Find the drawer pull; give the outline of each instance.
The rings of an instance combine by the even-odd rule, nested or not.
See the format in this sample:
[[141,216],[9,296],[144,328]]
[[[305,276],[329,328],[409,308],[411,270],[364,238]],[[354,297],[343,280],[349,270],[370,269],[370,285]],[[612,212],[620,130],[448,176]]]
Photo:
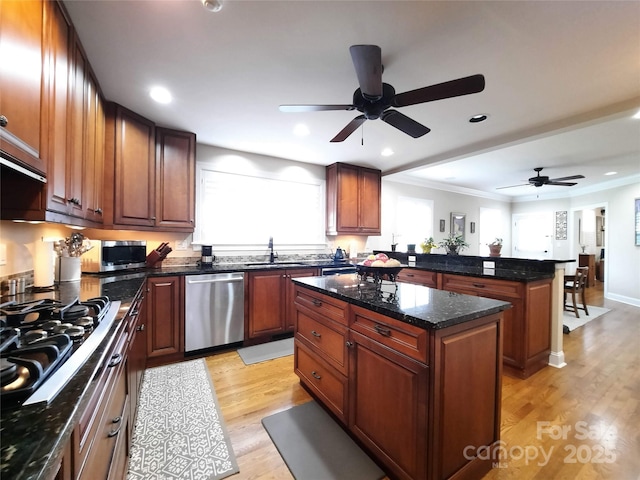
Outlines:
[[142,324],[137,327],[137,331],[143,331],[145,330],[145,326],[146,325]]
[[311,374],[312,376],[318,380],[320,380],[322,378],[321,375],[319,375],[316,371],[312,371]]
[[390,329],[377,324],[374,327],[375,331],[379,334],[384,336],[389,337],[391,336],[391,331]]
[[412,274],[406,274],[407,277],[410,277],[412,278],[416,275]]
[[318,338],[322,337],[320,336],[322,335],[314,330],[312,330],[311,333],[314,337]]
[[108,364],[108,368],[112,368],[116,366],[121,363],[122,359],[123,359],[122,354],[118,353],[119,354],[114,354],[111,358],[110,362]]
[[313,304],[318,307],[322,306],[323,305],[322,301],[315,299],[313,299]]
[[349,349],[350,348],[354,346],[354,343],[350,341],[346,341],[346,345]]
[[473,283],[473,286],[477,288],[485,288],[485,285],[483,284],[477,283]]

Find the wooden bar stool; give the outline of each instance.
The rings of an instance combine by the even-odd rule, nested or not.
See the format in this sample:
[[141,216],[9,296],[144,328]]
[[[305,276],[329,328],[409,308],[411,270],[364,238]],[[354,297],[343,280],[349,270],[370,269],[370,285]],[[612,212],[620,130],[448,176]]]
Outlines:
[[[584,310],[588,317],[589,314],[585,298],[585,291],[588,277],[589,269],[588,267],[577,267],[576,270],[575,275],[565,275],[564,280],[564,310],[573,311],[578,319],[580,317],[578,310]],[[572,305],[567,305],[567,294],[571,294],[572,301]],[[582,302],[582,307],[578,306],[578,298]]]

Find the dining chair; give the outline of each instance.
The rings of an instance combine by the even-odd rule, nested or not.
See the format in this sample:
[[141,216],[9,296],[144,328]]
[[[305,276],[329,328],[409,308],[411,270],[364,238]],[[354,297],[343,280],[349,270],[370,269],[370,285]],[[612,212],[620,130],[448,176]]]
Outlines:
[[[576,270],[575,275],[565,275],[564,280],[564,310],[573,311],[578,319],[580,316],[578,310],[583,310],[588,317],[589,314],[585,296],[589,267],[577,267]],[[570,305],[567,304],[567,295],[571,293],[571,299],[572,301]],[[578,300],[582,302],[582,307],[578,306]]]

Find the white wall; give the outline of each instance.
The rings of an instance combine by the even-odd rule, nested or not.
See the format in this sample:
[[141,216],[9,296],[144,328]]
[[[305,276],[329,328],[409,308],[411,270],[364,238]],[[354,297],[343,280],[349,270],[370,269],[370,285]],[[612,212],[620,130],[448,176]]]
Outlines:
[[[511,248],[510,237],[510,218],[511,208],[510,203],[419,186],[400,183],[388,180],[383,177],[382,184],[382,235],[378,237],[369,237],[367,244],[368,250],[389,250],[392,242],[392,233],[399,233],[395,221],[395,214],[398,197],[406,196],[434,200],[434,215],[433,236],[437,243],[449,235],[450,227],[450,212],[462,213],[466,214],[466,233],[465,238],[470,247],[461,253],[469,255],[478,255],[479,249],[479,216],[481,207],[500,209],[503,213],[504,222],[503,231],[504,244],[502,254],[508,256]],[[427,235],[426,231],[423,238],[408,239],[401,236],[398,240],[398,251],[406,251],[408,243],[420,244]],[[439,232],[439,223],[441,219],[445,220],[445,232]],[[476,233],[470,234],[470,222],[476,222]],[[440,248],[436,253],[445,253]]]

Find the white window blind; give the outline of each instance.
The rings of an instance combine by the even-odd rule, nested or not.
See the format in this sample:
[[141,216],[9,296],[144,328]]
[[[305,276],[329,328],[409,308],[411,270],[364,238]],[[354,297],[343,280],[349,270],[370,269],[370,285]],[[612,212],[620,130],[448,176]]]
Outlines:
[[194,243],[217,245],[249,246],[264,245],[271,236],[278,245],[299,246],[303,248],[316,245],[325,245],[324,226],[325,207],[324,200],[324,182],[307,180],[303,181],[213,171],[202,167],[199,171],[198,198],[196,216],[196,230],[194,234]]

